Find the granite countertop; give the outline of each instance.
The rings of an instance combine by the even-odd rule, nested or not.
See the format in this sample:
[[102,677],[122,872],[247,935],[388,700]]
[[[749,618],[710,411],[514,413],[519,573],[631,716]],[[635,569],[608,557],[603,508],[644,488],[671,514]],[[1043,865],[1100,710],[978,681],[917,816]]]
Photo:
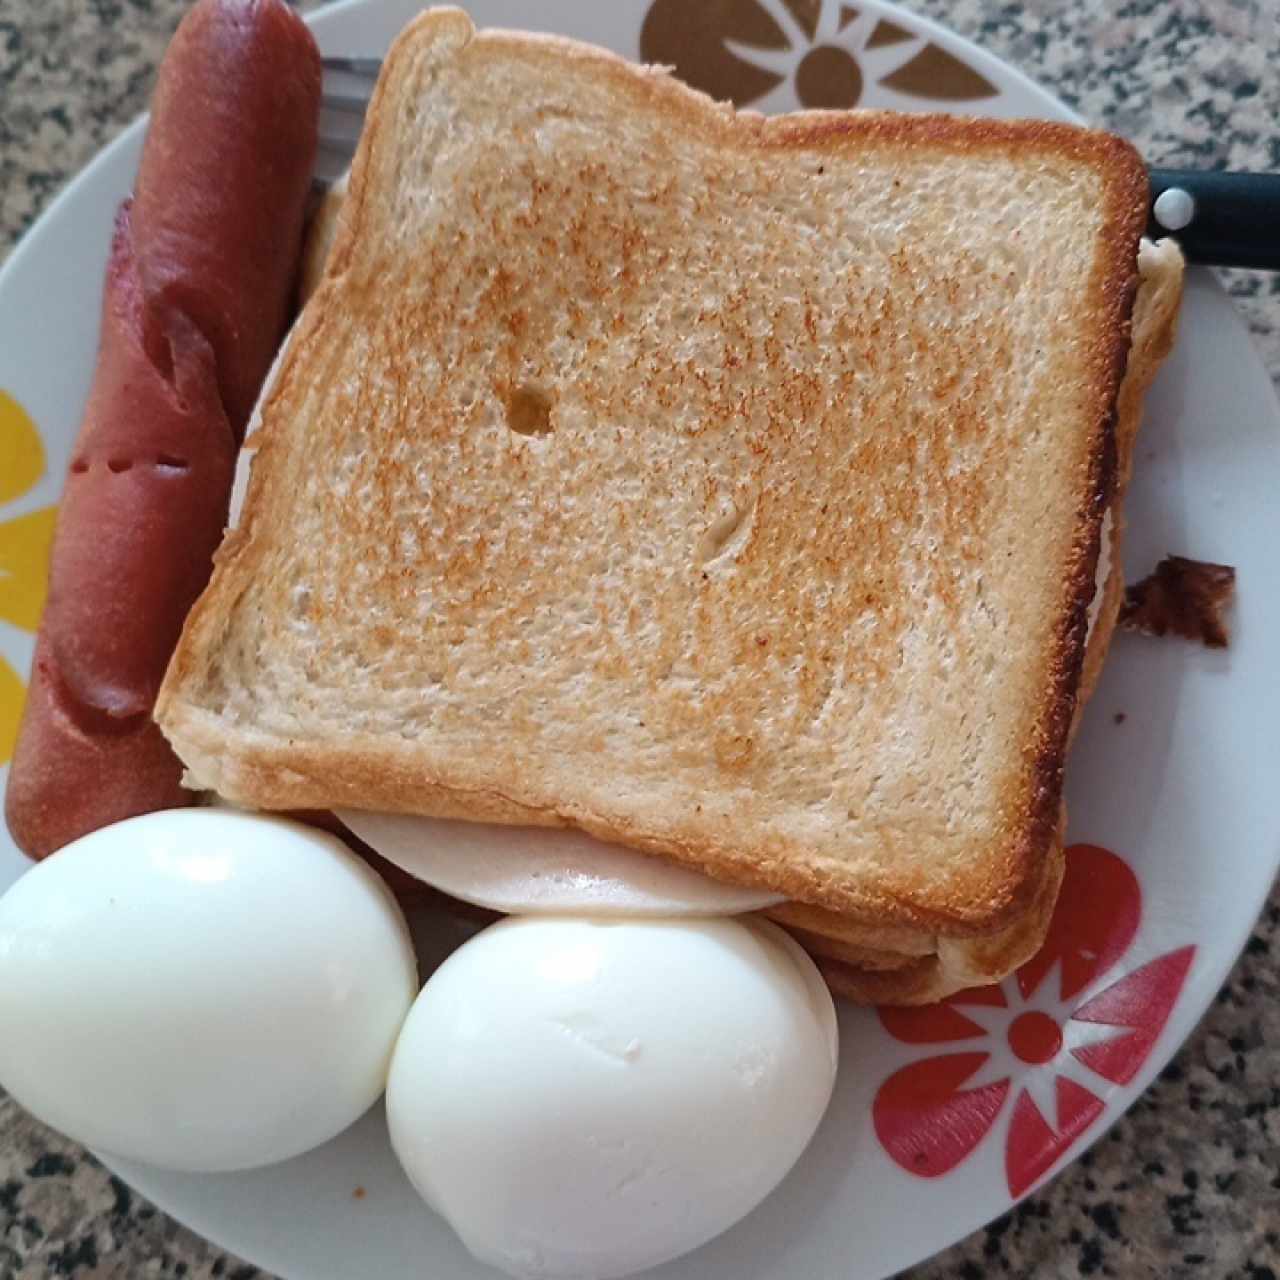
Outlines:
[[[1242,958],[1201,1027],[1150,1090],[1090,1153],[1017,1209],[911,1273],[914,1280],[1087,1276],[1276,1280],[1280,1268],[1280,896],[1274,894]],[[945,23],[1048,85],[1091,120],[1124,133],[1160,164],[1280,170],[1280,0],[1129,0],[1121,5],[1087,5],[1078,0],[913,0],[911,7]],[[186,4],[174,0],[0,0],[0,256],[5,254],[71,175],[145,107],[159,57]],[[81,1149],[45,1128],[0,1094],[0,1276],[73,1276],[85,1280],[164,1276],[248,1280],[265,1274],[214,1248],[146,1203]],[[1280,276],[1223,273],[1275,379],[1280,382]]]

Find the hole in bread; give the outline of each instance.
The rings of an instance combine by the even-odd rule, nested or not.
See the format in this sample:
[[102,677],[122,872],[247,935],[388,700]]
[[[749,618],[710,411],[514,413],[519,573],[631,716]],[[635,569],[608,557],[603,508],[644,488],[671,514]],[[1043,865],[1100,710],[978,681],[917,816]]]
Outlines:
[[187,460],[171,455],[162,453],[157,455],[155,463],[156,468],[178,471],[187,471],[189,466]]
[[544,436],[551,432],[551,402],[549,396],[540,389],[526,384],[513,388],[507,399],[507,419],[510,430],[522,436]]
[[130,470],[133,464],[131,459],[117,459],[109,459],[107,465],[111,472],[119,474]]

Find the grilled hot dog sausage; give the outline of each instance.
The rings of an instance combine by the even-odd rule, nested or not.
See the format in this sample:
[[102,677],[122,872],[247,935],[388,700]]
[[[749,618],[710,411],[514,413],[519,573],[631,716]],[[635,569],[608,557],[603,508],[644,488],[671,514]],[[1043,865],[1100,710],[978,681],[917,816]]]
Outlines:
[[42,857],[90,830],[135,814],[188,803],[179,764],[150,718],[151,707],[186,614],[208,578],[224,526],[237,448],[258,391],[289,317],[315,149],[321,73],[317,47],[302,21],[280,0],[201,0],[179,27],[162,65],[133,199],[118,214],[104,292],[101,340],[92,388],[72,461],[54,540],[48,603],[38,639],[28,699],[8,782],[5,814],[16,842],[32,857]]

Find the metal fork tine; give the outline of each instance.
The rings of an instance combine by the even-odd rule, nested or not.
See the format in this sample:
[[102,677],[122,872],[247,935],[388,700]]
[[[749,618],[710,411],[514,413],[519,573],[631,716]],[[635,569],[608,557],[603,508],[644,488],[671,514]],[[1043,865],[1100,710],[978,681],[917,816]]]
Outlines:
[[[318,149],[322,159],[317,165],[318,172],[313,178],[313,191],[320,196],[350,164],[358,143],[358,137],[331,132],[321,132],[318,141]],[[344,115],[360,124],[367,112],[369,104],[365,88],[357,83],[352,91],[328,91],[322,93],[321,107],[333,115]],[[322,58],[324,73],[371,82],[377,78],[382,65],[380,58],[360,56],[335,56]],[[341,78],[333,82],[342,86]],[[335,121],[335,127],[340,130],[342,126]]]
[[354,155],[358,140],[350,137],[336,137],[332,135],[321,134],[318,138],[318,149],[327,154],[343,156],[349,158]]
[[321,99],[321,108],[340,113],[358,115],[364,115],[369,105],[369,99],[361,96],[335,93],[324,93]]
[[322,58],[322,67],[327,72],[340,72],[370,79],[376,79],[381,69],[381,59],[375,57],[361,56],[352,57],[335,56]]

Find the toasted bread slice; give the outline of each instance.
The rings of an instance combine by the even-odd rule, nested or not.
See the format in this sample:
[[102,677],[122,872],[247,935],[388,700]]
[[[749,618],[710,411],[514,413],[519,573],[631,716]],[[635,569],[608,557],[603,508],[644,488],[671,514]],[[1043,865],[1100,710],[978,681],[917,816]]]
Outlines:
[[1028,907],[1013,923],[990,935],[973,938],[935,938],[933,954],[867,950],[842,940],[792,928],[792,932],[812,956],[835,995],[861,1003],[904,1005],[931,1003],[963,989],[987,985],[1000,980],[1036,955],[1046,936],[1063,875],[1065,861],[1060,841],[1045,863],[1039,888]]
[[[1041,945],[1061,875],[1061,860],[1052,857],[1043,863],[1042,881],[1029,910],[996,935],[973,941],[939,938],[909,927],[875,926],[794,900],[766,912],[790,931],[815,958],[836,994],[863,1002],[901,1004],[933,1002],[963,988],[994,982],[1030,958]],[[1097,587],[1089,608],[1090,625],[1075,724],[1095,683],[1110,643],[1123,590],[1121,565],[1122,504],[1132,467],[1132,454],[1144,396],[1175,338],[1184,264],[1174,241],[1156,242],[1142,241],[1139,252],[1139,287],[1134,306],[1131,350],[1116,406],[1117,476],[1102,535],[1106,545],[1098,566]],[[329,190],[310,230],[306,259],[304,299],[318,288],[345,195],[345,179]]]
[[[945,939],[915,930],[874,928],[818,907],[792,902],[769,910],[768,914],[789,929],[814,957],[835,994],[866,1003],[897,1004],[929,1003],[965,988],[993,983],[1032,957],[1044,941],[1062,872],[1060,860],[1046,861],[1044,877],[1028,911],[991,938]],[[1139,255],[1140,286],[1134,309],[1132,349],[1118,400],[1116,428],[1118,460],[1116,484],[1104,528],[1109,539],[1107,570],[1090,610],[1092,616],[1075,725],[1099,675],[1114,629],[1123,592],[1121,549],[1124,505],[1143,397],[1175,340],[1183,276],[1183,260],[1175,242],[1142,242]]]
[[247,504],[175,654],[156,713],[197,784],[256,808],[350,806],[521,823],[566,824],[873,923],[957,937],[989,935],[1024,916],[1055,853],[1064,757],[1079,686],[1100,526],[1115,474],[1114,409],[1128,349],[1147,181],[1139,158],[1120,139],[1063,125],[856,112],[763,117],[714,103],[665,74],[567,40],[475,30],[462,12],[436,9],[413,21],[391,50],[374,96],[324,279],[296,326],[265,405]]

